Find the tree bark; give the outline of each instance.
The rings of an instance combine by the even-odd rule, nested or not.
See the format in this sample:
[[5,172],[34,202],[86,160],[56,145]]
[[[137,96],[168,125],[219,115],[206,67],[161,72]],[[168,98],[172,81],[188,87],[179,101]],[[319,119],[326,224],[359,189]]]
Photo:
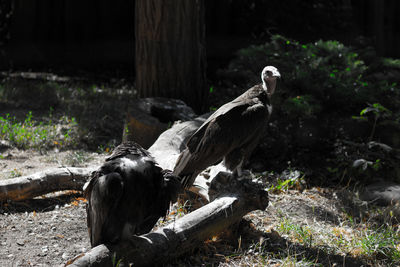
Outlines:
[[264,210],[268,204],[268,196],[267,192],[252,185],[248,186],[245,182],[239,182],[234,184],[234,186],[230,183],[226,186],[233,192],[217,198],[212,202],[192,212],[164,227],[153,232],[139,236],[134,236],[128,240],[119,243],[113,246],[100,245],[68,262],[65,266],[113,266],[112,261],[118,262],[119,259],[127,266],[152,266],[167,262],[189,252],[211,236],[222,232],[241,219],[244,215],[253,210],[258,209]]
[[82,190],[83,185],[84,185],[92,172],[98,168],[96,167],[87,168],[65,167],[63,168],[54,168],[41,172],[26,176],[15,178],[14,179],[0,180],[0,202],[10,200],[16,201],[33,198],[39,196],[56,191],[67,190]]
[[159,96],[175,98],[183,100],[198,112],[202,109],[207,94],[206,85],[205,29],[204,16],[204,0],[137,0],[135,9],[136,79],[136,86],[140,97]]

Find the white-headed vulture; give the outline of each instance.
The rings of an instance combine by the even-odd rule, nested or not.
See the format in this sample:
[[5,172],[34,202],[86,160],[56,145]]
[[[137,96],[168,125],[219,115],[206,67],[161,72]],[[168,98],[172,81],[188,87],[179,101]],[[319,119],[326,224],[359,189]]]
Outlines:
[[267,66],[262,70],[261,77],[262,83],[254,86],[232,101],[223,105],[211,115],[187,141],[186,148],[180,155],[174,169],[174,174],[181,177],[184,188],[189,188],[193,183],[198,174],[211,165],[218,164],[222,159],[226,168],[232,171],[236,175],[241,175],[241,168],[243,163],[249,156],[259,142],[263,135],[272,110],[272,106],[270,102],[271,97],[275,91],[277,80],[280,76],[278,69],[272,66]]

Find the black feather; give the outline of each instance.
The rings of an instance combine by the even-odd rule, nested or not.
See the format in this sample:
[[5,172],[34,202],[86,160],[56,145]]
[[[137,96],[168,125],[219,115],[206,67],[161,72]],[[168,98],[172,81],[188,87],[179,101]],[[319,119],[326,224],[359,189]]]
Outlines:
[[180,190],[180,185],[178,177],[172,175],[170,171],[162,170],[151,156],[149,152],[144,149],[134,142],[125,142],[115,148],[111,156],[107,158],[105,163],[93,174],[88,186],[85,190],[85,195],[88,200],[87,211],[87,220],[91,245],[96,246],[103,243],[114,243],[131,235],[139,235],[149,232],[154,226],[160,217],[165,216],[168,211],[170,202],[176,199],[177,194]]
[[224,160],[225,166],[233,170],[244,160],[248,157],[263,135],[270,115],[271,107],[269,97],[262,85],[256,85],[232,101],[227,103],[222,106],[210,116],[188,140],[186,149],[181,153],[174,168],[174,174],[181,177],[183,187],[188,188],[192,185],[197,175],[209,166]]

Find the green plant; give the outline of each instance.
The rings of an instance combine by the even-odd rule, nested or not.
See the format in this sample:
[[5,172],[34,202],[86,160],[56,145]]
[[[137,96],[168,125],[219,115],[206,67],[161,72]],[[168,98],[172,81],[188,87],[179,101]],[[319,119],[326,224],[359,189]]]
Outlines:
[[10,173],[10,176],[8,177],[13,178],[22,176],[22,172],[21,171],[17,169],[13,169]]
[[8,140],[19,148],[34,148],[53,147],[55,146],[60,147],[71,146],[75,144],[75,140],[71,135],[73,129],[76,128],[77,124],[74,118],[70,119],[67,117],[62,117],[61,122],[67,126],[64,128],[58,129],[56,124],[54,124],[52,120],[46,123],[33,120],[32,112],[30,111],[22,122],[13,117],[8,114],[4,117],[0,117],[0,138],[3,139]]
[[284,108],[290,115],[299,116],[311,117],[312,116],[319,113],[321,109],[321,107],[318,101],[311,95],[304,95],[302,96],[298,96],[291,98],[286,99],[284,103]]
[[281,260],[280,261],[280,265],[278,266],[285,267],[322,267],[323,265],[307,259],[302,259],[299,261],[296,256],[298,256],[295,254],[293,255],[289,255],[284,258]]
[[116,146],[114,142],[109,142],[107,143],[103,145],[103,144],[98,145],[96,152],[101,154],[102,153],[110,154]]
[[300,226],[302,225],[292,223],[288,218],[284,217],[283,219],[282,217],[279,226],[279,230],[282,234],[286,234],[292,236],[295,241],[299,242],[308,246],[311,247],[313,239],[313,235],[312,230],[310,227],[304,226]]
[[192,205],[190,200],[186,200],[183,204],[181,202],[180,204],[177,208],[177,211],[178,217],[181,217],[188,213],[189,210],[191,209]]
[[372,114],[373,116],[373,123],[372,128],[368,141],[372,141],[373,137],[375,133],[377,123],[379,118],[389,118],[392,114],[392,112],[379,103],[376,103],[367,105],[369,106],[360,111],[360,117],[354,116],[352,117],[355,119],[361,119],[367,121],[367,115]]
[[112,256],[112,267],[117,267],[121,266],[122,260],[122,258],[118,260],[117,261],[117,256],[115,251]]
[[296,188],[300,188],[301,184],[304,180],[304,174],[302,177],[300,172],[298,171],[289,171],[288,175],[285,173],[282,175],[283,179],[279,177],[278,177],[275,185],[271,185],[267,190],[267,191],[275,193],[279,193],[284,191],[288,191],[290,189]]
[[374,229],[366,229],[363,231],[358,244],[361,249],[361,253],[371,258],[379,257],[381,258],[383,257],[393,262],[400,263],[400,235],[390,226],[381,226],[380,228]]

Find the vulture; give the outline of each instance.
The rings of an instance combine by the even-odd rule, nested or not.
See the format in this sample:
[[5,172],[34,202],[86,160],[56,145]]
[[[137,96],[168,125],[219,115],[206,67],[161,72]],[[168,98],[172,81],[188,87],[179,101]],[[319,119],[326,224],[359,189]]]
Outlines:
[[243,162],[247,159],[262,137],[266,126],[272,111],[270,100],[275,90],[277,81],[280,76],[278,69],[272,66],[266,66],[262,71],[261,76],[262,84],[255,85],[232,101],[223,105],[212,114],[197,130],[188,140],[185,148],[178,157],[173,173],[182,179],[181,183],[184,188],[188,188],[192,186],[197,175],[209,166],[219,163],[222,159],[225,167],[237,176],[241,175]]
[[166,216],[171,201],[175,201],[181,187],[179,177],[174,176],[171,171],[161,169],[152,157],[149,152],[134,142],[124,142],[118,146],[99,169],[93,173],[89,182],[84,191],[85,196],[88,201],[86,209],[88,230],[92,247],[102,244],[112,244],[133,235],[140,235],[149,232],[157,222],[160,217]]

